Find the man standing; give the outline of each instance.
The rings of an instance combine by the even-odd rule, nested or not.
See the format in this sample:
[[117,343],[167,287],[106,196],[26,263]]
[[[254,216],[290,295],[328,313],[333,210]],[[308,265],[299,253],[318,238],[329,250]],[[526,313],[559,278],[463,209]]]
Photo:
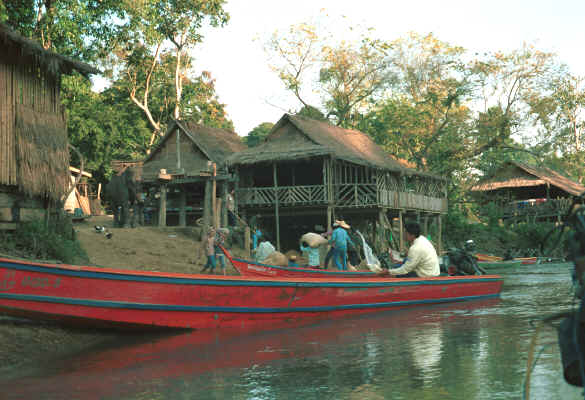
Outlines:
[[235,192],[233,188],[227,195],[227,203],[228,225],[231,226],[236,226],[237,220],[235,212],[235,200],[234,196]]
[[[421,229],[419,223],[414,222],[405,224],[406,238],[410,245],[406,261],[398,268],[388,270],[388,275],[399,275],[402,277],[430,277],[439,276],[440,270],[438,257],[435,249],[431,242],[421,234]],[[392,262],[398,262],[394,258],[391,253]]]
[[354,245],[349,236],[346,230],[350,230],[350,226],[345,223],[345,221],[336,221],[338,227],[334,229],[329,243],[332,243],[334,246],[334,253],[333,257],[336,267],[340,270],[347,270],[347,252],[348,244]]

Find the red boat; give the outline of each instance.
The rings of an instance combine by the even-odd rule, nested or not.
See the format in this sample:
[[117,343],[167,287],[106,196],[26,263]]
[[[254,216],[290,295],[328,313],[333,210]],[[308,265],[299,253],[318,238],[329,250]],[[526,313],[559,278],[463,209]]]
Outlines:
[[86,266],[59,265],[0,258],[0,313],[28,318],[55,320],[83,325],[104,327],[209,329],[226,327],[247,328],[286,326],[286,322],[334,318],[412,306],[495,297],[499,295],[503,281],[499,275],[427,278],[333,278],[329,279],[303,278],[278,278],[231,276],[216,276],[123,270]]

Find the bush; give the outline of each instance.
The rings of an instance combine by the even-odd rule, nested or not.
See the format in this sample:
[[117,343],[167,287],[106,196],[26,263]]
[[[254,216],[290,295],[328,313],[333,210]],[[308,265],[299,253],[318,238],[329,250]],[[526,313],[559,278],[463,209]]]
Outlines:
[[70,218],[62,217],[51,218],[47,225],[44,220],[34,220],[27,222],[20,223],[15,232],[4,232],[1,237],[3,250],[23,257],[39,259],[51,259],[66,263],[80,263],[88,260],[87,255],[76,239]]

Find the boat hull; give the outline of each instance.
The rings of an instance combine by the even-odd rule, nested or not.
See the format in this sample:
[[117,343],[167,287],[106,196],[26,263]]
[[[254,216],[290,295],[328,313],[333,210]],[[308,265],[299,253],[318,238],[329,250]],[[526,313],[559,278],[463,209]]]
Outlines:
[[94,267],[84,267],[36,263],[0,258],[0,312],[9,315],[56,320],[90,326],[113,326],[145,329],[176,328],[197,329],[274,327],[293,321],[325,319],[419,305],[497,297],[501,290],[502,278],[496,275],[476,277],[440,277],[427,279],[371,278],[332,278],[327,280],[312,278],[278,278],[194,275],[120,270]]
[[242,276],[281,278],[288,277],[292,278],[296,277],[307,278],[320,278],[324,279],[337,278],[380,278],[384,276],[370,271],[345,271],[334,269],[326,269],[286,267],[276,266],[254,262],[249,260],[234,258],[229,259]]
[[494,262],[486,261],[478,261],[479,268],[480,267],[485,269],[496,268],[504,268],[515,267],[520,265],[524,262],[522,260],[514,259],[515,260],[503,261],[492,261]]

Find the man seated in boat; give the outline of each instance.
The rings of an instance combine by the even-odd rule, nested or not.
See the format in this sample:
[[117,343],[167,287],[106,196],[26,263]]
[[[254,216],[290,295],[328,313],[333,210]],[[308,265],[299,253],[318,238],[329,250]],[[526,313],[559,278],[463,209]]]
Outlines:
[[[405,224],[406,238],[410,245],[406,260],[400,267],[387,270],[390,276],[410,277],[432,277],[440,275],[439,261],[436,250],[431,242],[421,234],[421,229],[419,224],[415,222]],[[392,253],[390,253],[392,262],[397,262]]]

